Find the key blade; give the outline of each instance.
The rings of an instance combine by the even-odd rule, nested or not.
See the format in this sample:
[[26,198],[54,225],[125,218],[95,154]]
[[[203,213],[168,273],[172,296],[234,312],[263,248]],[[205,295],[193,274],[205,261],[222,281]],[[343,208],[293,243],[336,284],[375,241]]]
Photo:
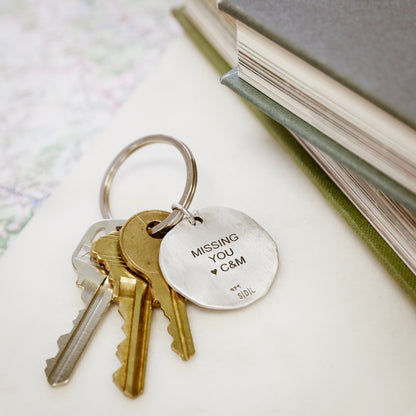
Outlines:
[[[51,386],[57,386],[66,383],[69,379],[85,348],[107,309],[112,299],[112,293],[108,279],[108,277],[104,277],[101,284],[92,296],[86,308],[80,311],[77,317],[73,322],[73,329],[69,333],[62,336],[58,339],[58,352],[55,357],[47,360],[47,364],[45,371],[48,381]],[[89,289],[85,288],[84,292]]]
[[173,306],[173,314],[169,316],[165,314],[170,320],[168,327],[168,332],[172,335],[173,339],[171,346],[172,350],[179,354],[184,361],[187,361],[195,352],[192,336],[186,309],[185,300],[182,296],[175,291],[171,289],[171,303]]
[[127,268],[121,254],[119,244],[119,232],[113,232],[94,241],[91,248],[92,257],[106,268],[109,273],[109,279],[113,287],[113,298],[119,303],[119,312],[124,322],[122,329],[127,337],[119,345],[116,354],[122,365],[113,375],[113,381],[125,395],[131,398],[136,397],[143,392],[144,386],[150,330],[153,299],[148,283]]
[[172,350],[178,354],[186,362],[195,352],[190,326],[186,309],[185,299],[179,294],[168,286],[165,280],[161,276],[161,272],[155,272],[147,274],[152,277],[151,278],[153,284],[152,289],[154,294],[154,298],[158,301],[159,305],[169,322],[167,329],[173,340],[171,346]]
[[125,395],[131,398],[136,397],[142,393],[144,389],[147,359],[149,337],[150,333],[152,309],[152,297],[148,285],[135,278],[134,288],[134,292],[124,297],[125,287],[126,284],[131,286],[131,282],[123,281],[120,282],[119,312],[124,321],[123,330],[127,337],[118,345],[116,354],[122,365],[113,375],[113,381]]

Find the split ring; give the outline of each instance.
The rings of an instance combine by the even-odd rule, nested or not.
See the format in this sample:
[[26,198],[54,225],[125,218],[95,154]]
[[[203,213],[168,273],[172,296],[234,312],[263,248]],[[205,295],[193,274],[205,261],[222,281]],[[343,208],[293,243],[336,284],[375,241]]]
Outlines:
[[[181,154],[186,164],[187,177],[184,191],[179,201],[179,205],[187,209],[192,201],[196,189],[197,179],[197,169],[195,160],[190,150],[185,144],[178,140],[168,136],[162,135],[151,135],[139,139],[126,146],[112,161],[105,174],[101,185],[100,194],[100,207],[103,218],[108,219],[113,217],[109,205],[109,194],[115,175],[120,167],[130,155],[139,149],[147,145],[158,143],[168,144],[174,146]],[[169,229],[179,223],[183,216],[183,212],[179,209],[175,208],[169,216],[151,229],[151,234],[155,234],[161,231]]]

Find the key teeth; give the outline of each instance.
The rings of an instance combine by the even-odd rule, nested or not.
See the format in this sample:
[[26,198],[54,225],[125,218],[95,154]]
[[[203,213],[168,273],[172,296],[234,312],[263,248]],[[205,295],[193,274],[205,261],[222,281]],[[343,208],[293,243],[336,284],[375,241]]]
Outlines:
[[[115,385],[127,396],[131,398],[134,398],[143,393],[143,385],[137,390],[133,392],[129,391],[126,387],[127,367],[128,347],[128,339],[127,337],[118,345],[116,355],[122,364],[120,368],[113,373],[112,378]],[[127,336],[126,328],[125,330],[126,325],[123,325],[123,330]]]
[[46,360],[46,364],[45,373],[49,374],[48,373],[48,368],[56,361],[55,358],[50,358]]
[[127,361],[129,345],[129,336],[131,323],[129,315],[130,314],[129,307],[123,302],[119,302],[119,312],[123,319],[124,323],[122,329],[125,335],[125,338],[117,347],[116,355],[121,363],[121,367],[113,373],[113,382],[125,393],[124,387],[127,370]]
[[85,306],[88,306],[90,300],[87,295],[89,295],[88,294],[84,286],[82,285],[78,285],[82,291],[81,294],[81,298]]
[[[169,334],[174,338],[170,348],[179,355],[185,361],[189,360],[192,355],[194,355],[195,351],[185,305],[185,300],[182,296],[171,290],[171,295],[174,317],[178,327],[175,332],[174,326],[175,326],[170,316],[168,315],[163,307],[161,308],[165,315],[169,320],[169,324],[167,329]],[[179,335],[183,333],[183,338]]]
[[112,377],[114,382],[123,393],[125,393],[125,382],[127,370],[127,364],[126,366],[127,356],[128,342],[127,338],[118,345],[116,355],[122,364],[120,368],[114,372]]
[[68,381],[86,346],[90,340],[108,307],[112,298],[112,294],[105,279],[99,287],[91,294],[88,305],[84,308],[79,310],[78,314],[73,321],[72,329],[67,333],[59,337],[57,341],[58,351],[55,357],[46,361],[47,365],[45,369],[49,384],[54,386],[68,382]]
[[[87,282],[85,278],[81,280],[77,280],[76,282],[77,288],[78,286],[81,290],[81,299],[85,306],[86,307],[87,307],[99,286],[98,287],[93,289],[92,293],[91,294],[91,290],[92,289],[88,290],[88,280]],[[86,310],[85,309],[84,307],[81,311],[82,311]]]
[[64,348],[68,341],[70,337],[70,332],[59,337],[57,341],[58,349],[59,352],[62,348]]
[[66,346],[74,330],[79,323],[82,317],[85,312],[86,308],[82,308],[84,309],[79,310],[77,317],[72,321],[73,325],[71,330],[67,333],[60,336],[57,341],[58,350],[56,355],[52,358],[46,359],[46,364],[45,373],[48,379],[49,384],[54,387],[61,384],[68,382],[69,376],[64,378],[60,377],[52,377],[53,372],[59,357],[63,350]]
[[128,342],[127,331],[125,328],[126,325],[123,325],[123,330],[126,335],[126,337],[117,347],[116,355],[125,368],[128,352]]
[[195,351],[192,339],[187,340],[187,342],[181,343],[179,340],[175,339],[175,338],[174,334],[171,328],[172,326],[170,323],[168,326],[168,332],[174,339],[171,344],[171,349],[181,357],[183,361],[188,361],[195,352]]

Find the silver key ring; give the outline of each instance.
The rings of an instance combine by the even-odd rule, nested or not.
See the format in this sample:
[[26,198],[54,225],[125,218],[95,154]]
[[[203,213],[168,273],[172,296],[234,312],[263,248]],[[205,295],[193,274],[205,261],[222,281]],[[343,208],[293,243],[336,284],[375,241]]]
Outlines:
[[[197,169],[195,160],[189,148],[182,142],[171,137],[163,135],[151,135],[136,140],[124,148],[112,161],[105,174],[101,185],[100,194],[100,207],[103,218],[108,219],[112,218],[111,211],[109,205],[109,194],[115,175],[120,167],[129,156],[137,150],[147,145],[158,143],[170,144],[178,149],[183,157],[186,165],[187,177],[184,191],[178,204],[187,209],[192,201],[196,189],[197,179]],[[164,220],[151,229],[151,233],[155,234],[161,231],[171,228],[180,222],[183,216],[183,212],[178,209],[173,209],[172,213]]]

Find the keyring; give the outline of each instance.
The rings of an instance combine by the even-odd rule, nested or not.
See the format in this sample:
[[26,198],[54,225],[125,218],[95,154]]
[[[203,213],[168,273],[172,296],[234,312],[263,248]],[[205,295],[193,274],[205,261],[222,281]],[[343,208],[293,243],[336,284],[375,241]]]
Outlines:
[[[109,205],[109,197],[110,191],[115,175],[120,167],[129,156],[136,151],[141,148],[148,145],[158,143],[168,144],[173,146],[178,149],[184,159],[187,173],[187,177],[184,191],[178,204],[186,209],[188,208],[193,198],[196,189],[197,179],[197,169],[195,160],[189,148],[182,142],[169,136],[161,135],[151,135],[136,140],[124,148],[112,161],[105,174],[101,185],[100,194],[100,207],[103,218],[110,219],[112,215]],[[181,221],[183,214],[179,209],[175,208],[169,216],[151,229],[151,234],[155,234],[164,230],[170,229]]]

